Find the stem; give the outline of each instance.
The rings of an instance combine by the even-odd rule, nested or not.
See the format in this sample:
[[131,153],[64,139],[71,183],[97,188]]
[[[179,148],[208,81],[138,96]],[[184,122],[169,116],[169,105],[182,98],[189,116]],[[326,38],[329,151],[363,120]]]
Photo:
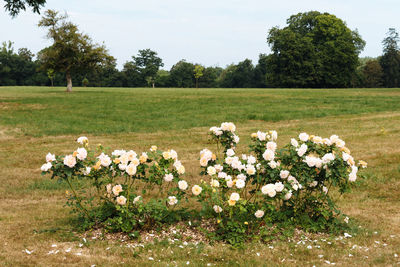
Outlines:
[[81,199],[78,196],[76,192],[72,186],[68,178],[68,176],[66,180],[69,186],[75,197],[75,198],[78,202],[79,206],[84,212],[88,217],[89,218],[91,219],[91,217],[88,212],[86,208],[85,209],[81,203]]

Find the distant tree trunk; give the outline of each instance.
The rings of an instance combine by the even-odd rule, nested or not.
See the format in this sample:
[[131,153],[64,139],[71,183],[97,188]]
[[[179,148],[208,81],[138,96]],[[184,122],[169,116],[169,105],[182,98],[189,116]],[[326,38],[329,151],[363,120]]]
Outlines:
[[198,78],[196,78],[196,88],[198,88]]
[[155,84],[156,83],[152,82],[152,88],[155,88]]
[[66,74],[67,84],[67,88],[66,92],[72,92],[72,79],[69,71],[67,71]]
[[54,82],[52,78],[51,81],[51,87],[54,87]]

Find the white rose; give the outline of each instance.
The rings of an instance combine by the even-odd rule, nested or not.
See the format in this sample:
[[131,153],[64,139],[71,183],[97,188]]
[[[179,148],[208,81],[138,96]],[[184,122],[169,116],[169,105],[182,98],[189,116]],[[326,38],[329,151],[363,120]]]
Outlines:
[[118,168],[123,171],[125,171],[127,166],[126,164],[122,164],[122,163],[118,165]]
[[322,157],[322,161],[325,165],[326,164],[334,160],[335,158],[335,157],[332,153],[328,153],[326,154]]
[[239,143],[240,139],[239,136],[235,135],[234,134],[233,139],[236,144]]
[[316,164],[316,158],[312,156],[306,156],[304,161],[303,159],[303,161],[310,167],[314,167]]
[[221,213],[223,210],[220,206],[216,205],[214,205],[213,208],[216,213]]
[[171,149],[170,151],[170,155],[172,159],[177,160],[178,156],[177,152],[175,150]]
[[140,202],[141,196],[138,196],[134,198],[133,202],[134,204],[138,202],[139,200]]
[[222,172],[218,173],[218,178],[223,178],[223,179],[227,177],[227,174],[225,172]]
[[195,196],[199,195],[202,191],[202,188],[200,186],[196,185],[195,184],[192,188],[192,192]]
[[254,166],[252,165],[247,165],[246,168],[246,173],[249,175],[254,175],[256,172],[256,170]]
[[46,156],[46,162],[51,162],[56,160],[56,159],[54,154],[48,153]]
[[329,193],[328,192],[328,188],[324,186],[323,187],[322,189],[325,194]]
[[235,192],[231,194],[230,199],[230,200],[237,201],[240,199],[240,195],[237,193]]
[[271,149],[266,149],[264,153],[263,152],[263,157],[266,161],[270,161],[274,160],[275,156],[274,151],[270,150]]
[[306,144],[303,144],[297,149],[297,153],[299,157],[302,157],[306,152],[308,148]]
[[215,179],[212,179],[210,183],[212,187],[219,187],[220,185],[219,181]]
[[80,137],[77,139],[77,141],[79,144],[83,144],[88,142],[88,138],[84,136]]
[[308,185],[310,186],[308,187],[316,187],[318,185],[318,181],[314,181]]
[[178,186],[180,190],[186,190],[188,187],[188,183],[184,180],[182,180],[178,182]]
[[91,171],[91,168],[90,167],[86,167],[84,171],[83,172],[84,175],[89,175]]
[[345,146],[345,142],[343,140],[339,139],[335,142],[335,143],[338,148],[343,148]]
[[246,181],[246,175],[242,174],[238,174],[240,175],[237,175],[237,179],[241,180]]
[[169,173],[170,174],[165,174],[164,179],[166,182],[171,182],[172,181],[174,177],[173,178],[173,174]]
[[282,182],[276,182],[275,185],[275,190],[278,192],[282,192],[284,188],[284,184],[283,186]]
[[76,164],[76,158],[72,155],[67,155],[66,157],[65,155],[64,161],[64,165],[69,166],[67,167],[73,168]]
[[126,153],[128,157],[128,160],[131,161],[135,158],[137,157],[137,153],[135,151],[131,150]]
[[132,176],[136,174],[137,169],[135,165],[134,164],[130,164],[126,166],[126,172],[129,173],[127,174]]
[[106,190],[108,194],[111,194],[112,190],[112,184],[107,184],[106,186]]
[[225,163],[229,165],[231,165],[234,159],[232,158],[234,157],[226,157],[225,159]]
[[41,171],[47,172],[50,168],[51,170],[52,165],[51,162],[48,162],[44,164],[41,166]]
[[280,176],[282,179],[286,179],[289,175],[289,171],[285,170],[281,170],[280,172]]
[[275,169],[277,166],[278,165],[277,162],[273,161],[271,161],[267,164],[269,165],[271,169]]
[[230,179],[231,180],[226,180],[227,187],[231,188],[233,186],[234,182]]
[[266,133],[259,131],[257,133],[257,138],[261,141],[265,141],[266,139]]
[[87,155],[87,152],[85,148],[78,148],[77,151],[77,158],[80,160],[82,160],[86,159]]
[[257,210],[254,215],[256,216],[254,217],[261,218],[264,216],[264,211],[260,210]]
[[214,167],[210,166],[207,168],[207,174],[211,176],[216,174],[216,169]]
[[119,192],[120,194],[123,190],[121,185],[115,185],[112,189],[113,194],[117,196],[119,195]]
[[267,196],[274,197],[276,195],[275,184],[268,184],[264,186],[261,189],[261,190],[264,195],[269,195]]
[[221,172],[223,170],[223,166],[219,164],[215,165],[214,164],[214,168],[215,168],[217,172]]
[[289,192],[285,194],[284,198],[285,200],[289,200],[292,196],[292,192],[290,190]]
[[235,153],[233,149],[229,149],[226,151],[226,155],[230,157],[232,157],[236,154]]
[[240,179],[236,180],[236,186],[239,190],[240,189],[245,187],[245,181]]
[[274,130],[273,129],[270,133],[271,135],[271,139],[275,141],[275,139],[276,141],[278,137],[278,133]]
[[126,197],[122,196],[120,196],[116,198],[116,202],[120,205],[125,205],[126,203],[126,199],[127,201]]
[[168,199],[168,204],[172,206],[173,205],[177,204],[178,201],[176,197],[174,196],[169,196]]
[[299,139],[304,142],[308,141],[309,137],[310,136],[306,133],[300,133],[299,135]]
[[297,148],[299,144],[298,143],[296,139],[292,138],[291,141],[291,145]]
[[337,143],[335,142],[340,139],[339,138],[337,135],[332,135],[330,138],[331,143]]
[[250,164],[255,164],[256,162],[256,158],[253,156],[251,155],[247,157],[247,163]]
[[123,154],[122,154],[119,158],[121,164],[126,165],[127,165],[129,161],[128,155],[129,154],[125,153]]
[[200,157],[200,164],[202,167],[206,167],[208,165],[208,161],[209,161],[206,157],[202,157],[201,159]]
[[277,147],[277,144],[275,142],[271,141],[268,141],[266,145],[267,149],[269,149],[273,151],[275,151]]

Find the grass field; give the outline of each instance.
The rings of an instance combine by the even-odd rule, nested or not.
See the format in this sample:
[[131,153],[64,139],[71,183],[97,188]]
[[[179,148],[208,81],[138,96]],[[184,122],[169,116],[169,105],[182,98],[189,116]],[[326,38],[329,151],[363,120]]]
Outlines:
[[[113,265],[148,266],[186,266],[187,262],[192,266],[272,266],[329,266],[328,262],[343,266],[392,266],[400,263],[400,181],[400,89],[342,89],[338,90],[246,89],[146,89],[74,88],[74,93],[66,94],[63,88],[25,87],[0,87],[0,245],[0,266],[54,266],[58,265],[81,266],[109,266]],[[315,237],[316,242],[305,241],[303,245],[279,240],[266,244],[249,243],[245,250],[238,251],[222,245],[182,245],[180,241],[170,246],[162,242],[141,247],[127,247],[125,243],[117,241],[88,240],[87,244],[71,229],[68,208],[64,207],[66,186],[40,176],[40,167],[44,160],[44,155],[49,151],[60,154],[76,149],[75,139],[83,134],[87,135],[93,144],[101,143],[112,149],[131,148],[137,151],[145,151],[154,143],[162,149],[173,148],[179,153],[187,170],[189,182],[198,180],[198,152],[205,147],[213,148],[206,136],[208,128],[223,121],[231,121],[236,123],[241,140],[242,150],[249,141],[248,134],[257,130],[277,130],[279,134],[278,145],[285,143],[292,137],[303,131],[325,137],[335,133],[344,139],[355,157],[366,160],[369,164],[366,173],[368,179],[358,181],[353,193],[345,195],[339,200],[339,205],[361,229],[351,238],[331,236]],[[24,250],[34,251],[29,256]]]

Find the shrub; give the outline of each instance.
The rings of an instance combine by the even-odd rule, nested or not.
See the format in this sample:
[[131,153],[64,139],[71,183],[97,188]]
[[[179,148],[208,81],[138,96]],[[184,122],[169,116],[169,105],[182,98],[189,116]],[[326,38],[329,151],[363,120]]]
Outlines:
[[[269,230],[274,225],[274,232],[280,232],[279,228],[287,228],[282,231],[287,232],[289,227],[298,227],[306,230],[321,231],[340,229],[349,219],[338,210],[332,197],[332,192],[344,193],[350,191],[351,183],[356,180],[358,168],[344,141],[335,135],[325,138],[302,133],[281,149],[277,148],[278,133],[274,131],[253,133],[249,154],[237,155],[237,145],[240,139],[235,132],[237,127],[232,123],[222,123],[220,127],[210,127],[210,135],[217,145],[216,153],[204,148],[200,153],[201,175],[206,177],[191,187],[191,198],[197,199],[201,206],[200,210],[194,208],[186,209],[179,205],[188,200],[189,185],[181,176],[186,172],[175,150],[160,151],[154,145],[148,153],[144,152],[139,155],[134,151],[116,150],[109,156],[101,145],[94,150],[90,150],[88,139],[82,136],[77,140],[82,146],[68,156],[56,156],[49,153],[46,157],[47,162],[42,167],[43,174],[52,173],[52,177],[66,181],[71,188],[68,203],[84,222],[84,227],[99,225],[111,231],[120,231],[134,234],[138,231],[168,224],[187,219],[192,213],[197,217],[215,222],[215,232],[209,233],[212,238],[239,245],[252,238],[270,239]],[[86,182],[81,190],[75,190],[72,181],[78,179]],[[366,163],[360,160],[358,166],[366,167]]]

